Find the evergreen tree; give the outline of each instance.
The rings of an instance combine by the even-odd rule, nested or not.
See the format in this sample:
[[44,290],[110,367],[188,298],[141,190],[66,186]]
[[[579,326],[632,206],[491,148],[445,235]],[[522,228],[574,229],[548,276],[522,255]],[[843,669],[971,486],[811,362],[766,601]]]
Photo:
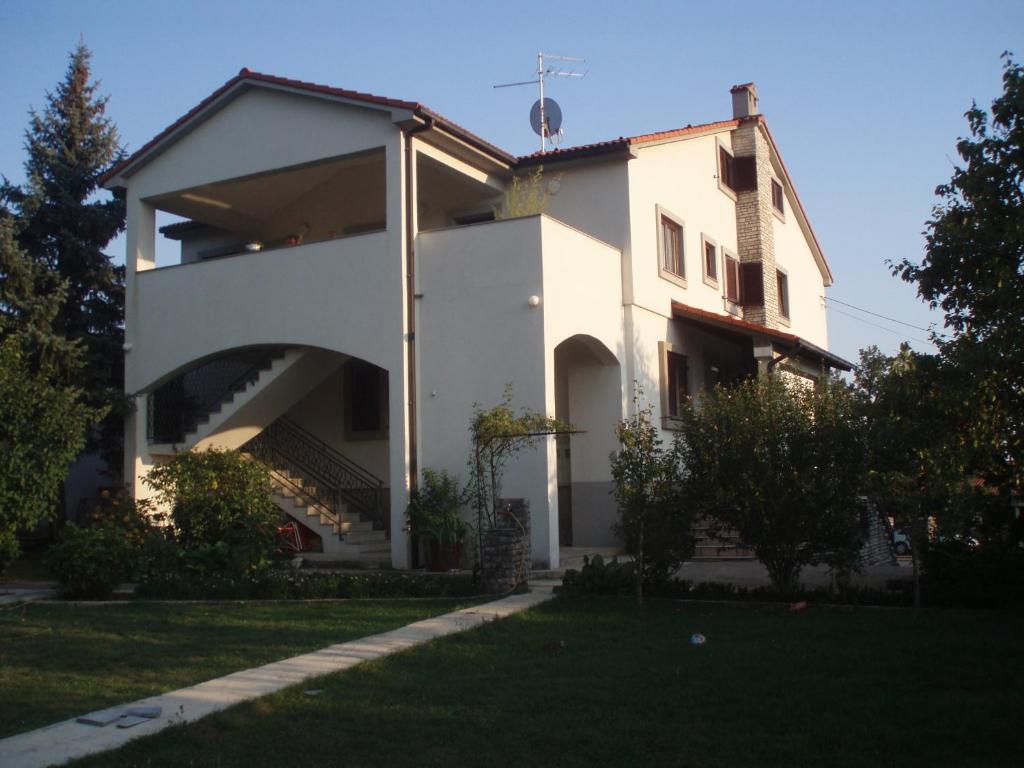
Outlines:
[[53,92],[47,92],[47,106],[40,114],[32,110],[26,136],[26,183],[20,188],[5,182],[0,193],[0,217],[18,219],[17,242],[37,267],[33,279],[38,297],[63,284],[66,296],[52,320],[53,332],[83,347],[83,365],[75,380],[90,407],[110,412],[92,448],[98,447],[115,470],[120,467],[121,438],[127,401],[123,395],[123,358],[124,268],[114,266],[102,249],[125,227],[125,207],[123,198],[100,193],[99,180],[123,155],[116,129],[105,113],[107,98],[98,94],[98,84],[90,80],[90,50],[81,42],[71,54],[65,78]]

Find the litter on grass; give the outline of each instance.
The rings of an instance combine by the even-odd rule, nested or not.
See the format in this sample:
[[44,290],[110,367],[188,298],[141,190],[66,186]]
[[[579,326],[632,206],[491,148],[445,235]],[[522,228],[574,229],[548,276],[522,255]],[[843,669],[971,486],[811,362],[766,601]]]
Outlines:
[[690,644],[696,646],[704,645],[707,641],[707,638],[703,634],[697,633],[693,633],[690,638]]

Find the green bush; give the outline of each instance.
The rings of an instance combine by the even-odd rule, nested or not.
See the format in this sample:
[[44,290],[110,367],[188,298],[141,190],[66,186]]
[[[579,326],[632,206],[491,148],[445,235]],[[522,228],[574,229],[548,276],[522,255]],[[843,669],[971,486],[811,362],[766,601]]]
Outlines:
[[61,385],[50,370],[34,371],[23,353],[15,336],[6,336],[7,331],[0,322],[0,574],[19,551],[16,532],[31,530],[52,515],[69,465],[85,444],[86,429],[97,415],[82,404],[80,390]]
[[258,572],[266,567],[277,543],[276,532],[282,515],[273,502],[272,487],[267,470],[260,465],[243,457],[238,451],[213,450],[178,454],[171,462],[154,468],[146,478],[147,484],[157,491],[157,498],[170,508],[175,540],[183,551],[176,564],[187,573],[222,573],[237,577]]
[[440,575],[417,573],[325,573],[272,567],[258,573],[241,576],[221,573],[201,573],[184,569],[165,570],[141,583],[136,590],[136,597],[160,599],[331,599],[461,597],[479,594],[478,584],[468,575]]
[[445,471],[424,469],[422,486],[411,493],[407,513],[407,517],[415,535],[427,538],[443,544],[456,544],[466,539],[470,531],[470,526],[459,516],[459,510],[462,504],[462,496],[457,479]]
[[585,557],[583,566],[580,570],[568,569],[563,577],[562,591],[567,593],[605,595],[627,595],[633,591],[635,583],[635,564],[631,562],[620,563],[615,557],[607,563],[600,554],[596,554],[592,559]]
[[116,587],[131,577],[138,561],[139,549],[138,543],[125,535],[123,528],[111,522],[105,522],[100,524],[82,528],[70,523],[65,529],[59,542],[51,548],[48,557],[48,566],[60,585],[62,593],[69,598],[103,599],[109,596]]
[[74,598],[99,599],[107,598],[119,584],[137,576],[146,542],[151,538],[161,536],[160,530],[154,527],[155,520],[150,513],[150,505],[144,502],[137,504],[123,490],[113,494],[104,491],[95,507],[86,514],[83,528],[70,524],[63,530],[59,543],[49,550],[48,559],[49,567],[61,586],[63,595]]

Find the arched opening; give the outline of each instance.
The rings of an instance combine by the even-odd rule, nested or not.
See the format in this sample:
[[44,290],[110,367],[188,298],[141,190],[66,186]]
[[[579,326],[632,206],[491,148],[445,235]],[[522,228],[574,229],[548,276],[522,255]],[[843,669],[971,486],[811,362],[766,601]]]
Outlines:
[[612,485],[608,455],[616,448],[615,427],[622,415],[621,374],[618,359],[605,345],[591,336],[577,335],[563,341],[554,349],[556,417],[572,424],[580,433],[556,437],[559,526],[559,542],[561,547],[609,547],[617,544],[613,528],[616,518],[616,508],[610,493]]
[[205,357],[158,380],[145,397],[145,438],[137,446],[136,488],[149,467],[179,452],[211,448],[236,449],[269,469],[278,507],[303,535],[294,537],[305,557],[310,555],[305,544],[315,541],[323,559],[346,562],[390,563],[390,455],[391,443],[389,371],[364,359],[314,347],[256,345]]

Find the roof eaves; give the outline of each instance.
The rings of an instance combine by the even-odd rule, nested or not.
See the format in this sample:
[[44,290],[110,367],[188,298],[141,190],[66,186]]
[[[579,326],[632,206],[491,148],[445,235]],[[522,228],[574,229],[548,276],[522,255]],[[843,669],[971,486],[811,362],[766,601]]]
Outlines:
[[826,288],[834,283],[834,277],[833,273],[801,200],[773,136],[763,116],[759,116],[759,123],[769,141],[773,153],[778,162],[783,174],[785,182],[791,192],[796,203],[796,210],[810,238],[813,254],[824,279]]
[[186,130],[212,106],[238,86],[254,83],[317,94],[393,110],[403,110],[415,114],[422,119],[431,118],[445,130],[479,150],[492,155],[505,164],[515,164],[516,157],[493,145],[450,120],[417,102],[396,99],[257,72],[244,68],[238,74],[212,93],[181,117],[101,177],[100,183],[104,185],[148,159],[158,147]]
[[783,343],[796,351],[806,351],[828,363],[831,367],[846,371],[852,370],[854,364],[794,334],[774,329],[744,320],[700,309],[680,302],[672,301],[671,306],[673,316],[698,322],[704,322],[746,333],[762,335]]

